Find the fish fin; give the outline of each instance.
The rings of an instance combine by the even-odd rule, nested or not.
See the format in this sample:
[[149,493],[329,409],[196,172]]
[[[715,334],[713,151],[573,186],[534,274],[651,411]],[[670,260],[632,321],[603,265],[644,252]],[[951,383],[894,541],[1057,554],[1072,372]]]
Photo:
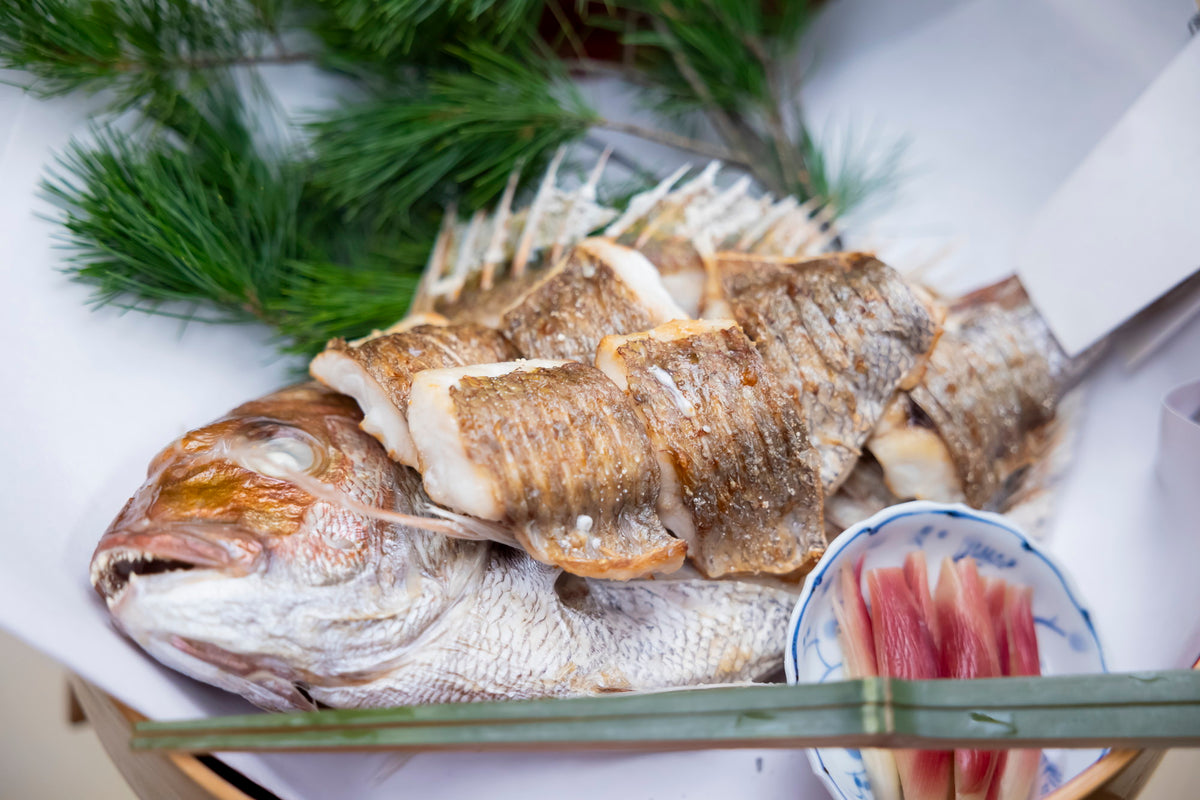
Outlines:
[[450,246],[454,233],[457,211],[456,204],[451,203],[445,211],[442,224],[410,305],[409,314],[432,312],[438,299],[434,289],[447,262]]
[[492,541],[514,547],[521,547],[510,529],[497,523],[483,520],[454,512],[436,505],[431,504],[422,510],[450,523],[449,528],[439,528],[439,531],[450,537],[473,541]]
[[504,249],[508,239],[508,227],[512,214],[512,204],[519,181],[523,160],[510,174],[502,197],[493,217],[492,234],[488,245],[484,252],[480,287],[485,291],[493,288],[496,268],[503,261]]

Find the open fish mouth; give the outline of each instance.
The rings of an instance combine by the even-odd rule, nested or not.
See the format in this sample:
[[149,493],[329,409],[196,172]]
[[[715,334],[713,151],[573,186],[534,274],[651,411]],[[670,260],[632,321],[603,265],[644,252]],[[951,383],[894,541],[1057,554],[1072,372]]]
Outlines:
[[221,530],[219,535],[198,531],[190,526],[167,526],[160,529],[133,532],[114,530],[105,536],[93,557],[91,568],[91,580],[94,587],[110,605],[116,601],[136,575],[140,577],[203,569],[217,570],[232,576],[248,574],[258,562],[262,553],[261,545],[245,532]]
[[115,601],[128,585],[133,575],[144,576],[197,569],[197,565],[183,560],[159,556],[134,550],[121,549],[108,551],[97,556],[93,566],[93,584],[101,595],[109,602]]

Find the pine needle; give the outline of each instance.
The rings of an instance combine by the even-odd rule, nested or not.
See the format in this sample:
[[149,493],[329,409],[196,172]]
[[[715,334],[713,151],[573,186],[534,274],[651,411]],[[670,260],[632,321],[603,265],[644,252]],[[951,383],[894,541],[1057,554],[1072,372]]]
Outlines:
[[255,61],[263,57],[269,30],[268,21],[256,3],[239,0],[210,0],[201,4],[185,0],[25,0],[0,4],[0,67],[25,71],[30,78],[21,85],[42,98],[77,91],[95,92],[104,89],[114,91],[120,105],[132,105],[145,96],[156,94],[159,84],[179,81],[179,72],[193,72]]
[[404,315],[432,233],[413,228],[382,235],[327,219],[324,211],[310,202],[306,178],[311,166],[288,152],[270,152],[254,143],[244,119],[227,114],[236,106],[227,87],[208,95],[203,108],[182,104],[176,108],[174,133],[188,131],[190,136],[169,136],[166,129],[145,129],[129,133],[106,127],[97,128],[91,144],[72,143],[43,188],[63,212],[64,240],[70,246],[69,269],[77,279],[95,286],[94,302],[176,315],[180,302],[205,308],[186,317],[222,321],[263,321],[279,329],[287,351],[310,354],[335,335],[356,335],[390,324]]
[[345,108],[312,126],[316,168],[316,180],[331,204],[359,215],[367,207],[385,208],[389,215],[404,215],[423,201],[447,202],[457,193],[465,197],[465,206],[473,209],[498,196],[515,165],[524,162],[526,175],[536,175],[540,164],[559,146],[582,136],[598,118],[553,63],[535,58],[520,61],[488,46],[478,45],[472,48],[449,48],[465,69],[434,71],[426,89],[387,96]]
[[399,59],[422,62],[438,58],[441,49],[447,41],[474,41],[505,49],[513,41],[531,36],[541,14],[543,0],[444,0],[438,3],[427,0],[318,0],[318,5],[326,12],[317,31],[329,45],[354,59],[393,64]]
[[[494,202],[514,169],[534,181],[551,152],[601,126],[726,160],[777,194],[815,195],[840,212],[855,208],[894,180],[894,153],[869,163],[846,147],[831,156],[809,133],[797,109],[785,120],[782,111],[793,94],[784,69],[814,11],[807,0],[761,3],[738,0],[607,0],[606,13],[588,22],[620,31],[629,49],[620,73],[656,101],[661,123],[645,126],[603,120],[582,98],[546,42],[558,38],[586,49],[589,31],[566,30],[585,13],[584,6],[530,0],[25,0],[0,4],[0,67],[24,71],[19,84],[38,97],[105,90],[123,115],[120,128],[98,120],[93,140],[71,144],[44,185],[46,193],[61,207],[69,272],[94,287],[94,302],[196,320],[264,322],[278,330],[285,351],[311,354],[333,336],[355,337],[393,323],[406,309],[444,208],[452,201],[467,212]],[[278,118],[254,66],[307,60],[347,76],[367,100],[328,112],[304,126]],[[709,119],[722,142],[703,141],[676,132],[701,114]]]

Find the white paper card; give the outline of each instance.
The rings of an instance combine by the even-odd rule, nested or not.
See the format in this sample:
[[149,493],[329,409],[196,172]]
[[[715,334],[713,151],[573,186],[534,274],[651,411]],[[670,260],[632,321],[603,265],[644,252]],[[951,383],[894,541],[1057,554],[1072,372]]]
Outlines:
[[1175,520],[1182,526],[1194,525],[1196,519],[1200,519],[1200,493],[1196,492],[1200,484],[1200,422],[1196,419],[1200,412],[1200,379],[1175,387],[1163,400],[1157,469],[1158,476],[1164,487],[1164,496]]
[[1198,37],[1185,48],[1089,155],[1038,214],[1018,256],[1018,272],[1029,293],[1065,349],[1072,354],[1080,353],[1200,267],[1200,41]]

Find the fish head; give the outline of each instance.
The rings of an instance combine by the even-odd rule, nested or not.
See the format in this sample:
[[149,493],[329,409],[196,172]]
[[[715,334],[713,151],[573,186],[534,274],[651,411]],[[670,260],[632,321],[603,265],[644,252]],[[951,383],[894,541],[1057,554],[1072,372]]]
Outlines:
[[367,596],[405,579],[408,555],[391,524],[354,510],[354,504],[391,509],[396,505],[397,481],[404,477],[376,442],[357,428],[362,416],[353,400],[312,383],[288,388],[243,405],[212,424],[190,432],[161,452],[151,463],[146,480],[102,536],[91,562],[91,583],[105,601],[118,627],[159,660],[202,680],[231,689],[268,708],[312,707],[311,697],[303,690],[323,646],[338,646],[338,641],[321,639],[312,619],[332,610],[343,612],[367,604]]

